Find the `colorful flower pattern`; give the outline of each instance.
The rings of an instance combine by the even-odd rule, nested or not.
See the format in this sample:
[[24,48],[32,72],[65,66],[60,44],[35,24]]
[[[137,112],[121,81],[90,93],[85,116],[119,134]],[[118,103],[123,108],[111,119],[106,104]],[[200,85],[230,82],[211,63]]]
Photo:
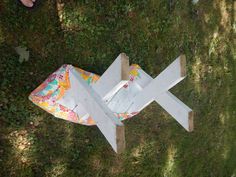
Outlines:
[[[86,125],[96,125],[91,116],[85,119],[76,114],[74,111],[69,109],[64,106],[57,103],[57,102],[65,93],[70,87],[69,74],[69,70],[74,66],[68,65],[64,65],[53,73],[39,86],[30,94],[29,99],[35,104],[56,117],[64,119],[72,122],[81,124]],[[99,76],[93,73],[88,72],[79,68],[76,68],[76,71],[80,73],[81,77],[86,81],[88,85],[94,84],[99,78]],[[130,65],[130,81],[123,87],[125,88],[132,82],[140,77],[139,71],[140,67],[137,65]],[[134,116],[139,112],[135,112],[133,113],[114,113],[116,117],[120,119],[120,120],[124,120]]]

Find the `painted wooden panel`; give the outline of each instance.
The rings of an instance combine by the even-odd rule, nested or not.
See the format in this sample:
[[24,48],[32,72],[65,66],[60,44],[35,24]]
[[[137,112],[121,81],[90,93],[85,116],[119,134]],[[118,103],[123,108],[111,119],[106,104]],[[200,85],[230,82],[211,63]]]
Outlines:
[[185,65],[186,61],[185,56],[181,55],[162,72],[154,79],[138,94],[133,98],[132,105],[129,110],[129,112],[140,111],[152,102],[158,94],[160,94],[168,90],[182,80],[183,80],[186,74]]
[[[65,85],[55,85],[59,88],[67,88],[65,93],[63,91],[63,97],[56,101],[56,103],[61,105],[68,109],[75,118],[69,120],[73,122],[80,123],[85,122],[86,125],[97,125],[100,130],[107,140],[111,145],[115,152],[120,153],[125,149],[125,139],[124,124],[119,120],[124,120],[131,117],[139,112],[153,101],[157,102],[188,131],[193,131],[193,114],[192,110],[170,92],[168,90],[182,80],[186,75],[186,60],[184,54],[179,57],[154,79],[146,73],[137,65],[133,65],[129,67],[129,62],[128,57],[124,54],[120,54],[117,58],[101,77],[98,76],[90,78],[91,73],[84,78],[84,71],[80,69],[76,70],[73,66],[69,65],[62,66],[60,71],[65,71],[64,76],[58,74],[61,78],[69,78],[66,85],[63,79],[60,83]],[[57,81],[53,82],[49,77],[49,83],[59,83]],[[52,100],[47,104],[53,104]],[[87,81],[92,79],[93,83]]]
[[161,105],[174,119],[188,131],[193,131],[193,111],[181,101],[171,93],[168,91],[164,93],[159,95],[155,98],[155,101]]
[[[156,97],[155,97],[154,101],[156,101],[164,109],[180,124],[188,131],[192,132],[194,128],[193,123],[193,114],[194,114],[191,108],[190,108],[186,105],[169,91],[166,91],[164,92]],[[137,80],[136,83],[138,83],[143,89],[145,86],[145,84],[149,83],[154,79],[146,73],[146,72],[141,69],[140,68],[141,79]],[[184,77],[186,76],[186,68],[185,70],[186,61],[185,56],[179,56],[181,62],[179,62],[181,68],[180,73],[181,76]]]
[[[133,102],[133,98],[137,95],[141,93],[143,89],[145,89],[146,85],[152,83],[154,79],[141,69],[139,70],[140,77],[134,81],[129,83],[127,88],[123,88],[112,98],[108,104],[108,107],[114,112],[120,113],[125,112],[131,113],[133,111],[137,111],[137,109],[131,109],[136,102]],[[158,90],[153,91],[151,96],[150,102],[155,101],[159,104],[179,123],[188,131],[193,131],[193,114],[192,110],[176,97],[171,93],[167,90],[164,89],[163,92],[159,93]],[[177,78],[177,81],[173,80],[175,84],[176,84],[184,78],[186,73],[185,68],[185,58],[183,55],[176,59],[176,60],[172,66],[177,65],[179,69],[176,72],[180,79]],[[147,91],[143,92],[145,98],[148,93]],[[172,72],[170,68],[168,71]],[[171,68],[175,70],[174,67]],[[165,72],[167,76],[167,74],[169,73]],[[143,110],[141,108],[139,111]]]
[[129,60],[127,56],[123,53],[121,53],[116,59],[102,75],[100,78],[93,87],[94,89],[100,96],[104,100],[108,100],[122,87],[128,82],[129,78]]
[[[132,103],[134,96],[139,93],[142,89],[137,83],[133,82],[132,84],[128,84],[130,85],[126,88],[123,88],[119,90],[107,104],[107,105],[113,112],[118,113],[123,113],[128,112],[128,110],[130,107]],[[131,113],[130,111],[129,113]]]
[[[71,69],[70,74],[70,80],[71,88],[66,92],[70,92],[69,95],[72,95],[75,100],[75,102],[80,103],[85,107],[89,115],[91,115],[94,120],[95,120],[96,124],[107,140],[111,145],[115,152],[120,153],[124,150],[125,146],[124,127],[123,123],[122,123],[106,105],[101,99],[99,95],[88,85],[84,82],[80,75],[74,70],[76,69]],[[80,89],[80,92],[76,91]]]

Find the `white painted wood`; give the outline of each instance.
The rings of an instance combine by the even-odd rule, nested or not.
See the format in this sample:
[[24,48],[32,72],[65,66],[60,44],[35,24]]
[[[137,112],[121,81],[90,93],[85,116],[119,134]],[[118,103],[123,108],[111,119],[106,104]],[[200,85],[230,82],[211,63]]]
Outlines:
[[188,131],[193,131],[193,114],[192,110],[176,97],[171,93],[168,91],[158,95],[155,99],[155,101],[161,105],[172,117]]
[[107,104],[107,105],[113,112],[118,113],[125,113],[130,106],[132,102],[134,96],[139,93],[142,89],[139,85],[134,82],[132,84],[131,82],[127,88],[123,88],[119,90]]
[[[81,120],[86,120],[89,116],[88,112],[84,106],[80,103],[76,103],[76,105],[74,109],[72,109],[79,117]],[[67,97],[70,97],[70,99],[74,99],[70,96],[69,96],[70,92],[66,93],[68,92],[64,93],[69,95]],[[61,100],[63,100],[62,98]]]
[[153,79],[150,75],[148,75],[145,71],[140,68],[138,71],[140,75],[140,78],[135,79],[135,83],[136,83],[142,88],[146,87]]
[[[190,132],[193,131],[194,128],[193,123],[193,112],[191,108],[190,108],[186,105],[180,100],[176,97],[170,92],[168,91],[166,91],[161,94],[157,96],[154,100],[155,101],[162,106],[162,108],[166,110],[170,115],[188,131]],[[137,84],[142,87],[140,88],[142,89],[149,83],[154,79],[146,73],[146,72],[141,69],[139,71],[141,77],[140,78],[140,79],[135,80],[135,84]],[[185,61],[182,61],[180,64],[182,68],[182,76],[184,77],[186,74],[185,68]],[[186,60],[184,56],[179,56],[183,58],[182,60]],[[113,98],[113,100],[119,99],[117,98]],[[126,110],[122,110],[120,111],[124,111]],[[124,98],[119,98],[122,99]]]
[[[123,88],[117,93],[114,96],[107,105],[114,112],[119,113],[123,113],[127,111],[127,107],[128,109],[132,103],[132,98],[140,92],[147,85],[153,81],[153,78],[146,73],[146,72],[141,69],[139,69],[139,71],[140,77],[129,83],[127,88]],[[154,100],[155,101],[159,104],[179,123],[188,131],[192,131],[193,129],[193,114],[192,110],[176,97],[171,93],[168,91],[164,91],[163,93],[157,96]],[[130,113],[132,112],[127,112]]]
[[129,60],[127,56],[123,53],[121,53],[116,59],[102,75],[93,87],[93,88],[100,96],[104,100],[108,100],[122,87],[128,82],[129,78]]
[[78,72],[73,68],[70,71],[69,76],[70,74],[70,80],[71,88],[67,90],[68,94],[68,95],[72,96],[76,103],[81,103],[86,109],[89,115],[93,118],[96,123],[96,124],[107,140],[111,145],[115,152],[120,153],[124,150],[125,146],[124,127],[123,123],[122,123],[106,105],[101,99],[99,95],[95,92],[94,91],[91,86],[87,85]]
[[[129,78],[129,58],[123,53],[121,53],[99,79],[95,84],[91,84],[92,88],[94,89],[101,98],[107,102],[112,98],[114,94],[128,82]],[[90,116],[89,115],[85,107],[81,104],[77,102],[76,103],[74,99],[71,99],[70,92],[66,92],[64,97],[56,102],[74,111],[80,118],[81,119],[85,119]]]
[[124,54],[120,54],[117,58],[96,83],[95,85],[91,86],[87,85],[76,70],[72,67],[70,74],[70,78],[71,88],[67,91],[62,99],[61,104],[69,105],[69,108],[80,114],[83,114],[86,119],[90,115],[95,121],[98,127],[116,152],[119,153],[123,151],[125,147],[124,126],[114,115],[114,113],[126,113],[139,112],[154,100],[158,103],[172,116],[188,131],[193,131],[193,114],[192,110],[172,94],[168,90],[182,80],[186,75],[185,62],[185,56],[181,55],[172,63],[159,75],[154,79],[141,69],[138,70],[141,77],[129,82],[128,87],[124,89],[123,85],[127,83],[129,76],[128,77],[129,69],[127,69],[129,64],[127,59]]
[[131,105],[127,110],[127,112],[131,112],[140,111],[148,105],[154,100],[156,96],[168,90],[185,78],[186,72],[184,65],[185,66],[186,61],[185,56],[181,55],[162,72],[154,79],[140,92],[134,97]]
[[[184,78],[186,74],[185,65],[185,56],[180,56],[176,61],[172,63],[172,69],[169,68],[164,72],[165,74],[163,77],[165,83],[165,75],[168,75],[168,72],[172,72],[173,68],[177,69],[174,75],[180,77],[175,80],[170,80],[171,86],[167,87],[167,89],[163,89],[159,94],[158,90],[152,91],[143,91],[144,98],[151,94],[150,92],[154,93],[153,94],[147,105],[153,101],[155,101],[161,105],[168,113],[188,131],[193,131],[193,111],[181,101],[171,93],[167,90],[176,84]],[[144,88],[148,85],[153,82],[153,78],[146,73],[146,72],[139,68],[140,77],[131,83],[129,83],[129,87],[125,89],[121,89],[112,99],[108,104],[108,106],[113,112],[122,113],[127,112],[129,113],[137,111],[136,102],[132,100],[135,95],[139,95]],[[145,106],[139,109],[140,112]],[[163,74],[158,76],[158,77],[163,75]]]

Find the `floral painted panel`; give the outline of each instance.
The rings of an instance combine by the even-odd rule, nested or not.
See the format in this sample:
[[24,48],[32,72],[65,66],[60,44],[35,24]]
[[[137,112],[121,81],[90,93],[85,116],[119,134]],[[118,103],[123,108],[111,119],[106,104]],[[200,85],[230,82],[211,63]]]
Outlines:
[[[30,94],[29,99],[35,104],[56,117],[69,121],[85,125],[95,125],[94,120],[89,116],[84,117],[84,116],[79,115],[72,110],[56,102],[61,99],[65,93],[70,87],[69,74],[69,70],[74,66],[68,65],[62,65],[58,70],[53,73],[39,86]],[[86,82],[89,85],[95,84],[99,77],[99,76],[93,73],[89,72],[76,67],[76,71],[80,73],[81,76]],[[141,68],[137,65],[130,65],[130,81],[123,88],[123,90],[127,88],[130,83],[131,85],[133,81],[140,78],[139,69]],[[139,112],[130,113],[124,112],[120,113],[114,112],[115,116],[121,120],[127,119],[137,114]]]

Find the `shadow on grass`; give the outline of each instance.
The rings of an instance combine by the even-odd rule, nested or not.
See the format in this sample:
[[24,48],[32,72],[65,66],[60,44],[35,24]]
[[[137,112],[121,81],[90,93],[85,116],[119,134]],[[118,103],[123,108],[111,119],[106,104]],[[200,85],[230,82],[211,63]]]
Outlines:
[[[14,176],[92,176],[155,176],[232,176],[235,172],[236,138],[235,125],[235,67],[231,42],[233,17],[232,12],[232,2],[219,1],[207,2],[202,2],[195,6],[185,1],[176,1],[169,11],[169,5],[166,1],[132,2],[101,2],[91,3],[70,1],[65,3],[62,11],[65,15],[64,21],[60,22],[56,7],[56,1],[45,1],[40,8],[35,11],[27,11],[16,6],[14,2],[3,1],[4,6],[1,21],[1,30],[4,35],[0,50],[1,59],[0,75],[3,80],[1,84],[1,109],[0,164],[3,176],[10,174]],[[27,98],[30,92],[63,63],[71,63],[93,72],[101,74],[113,60],[119,52],[126,52],[133,63],[140,64],[144,70],[154,76],[158,74],[175,58],[182,52],[187,55],[189,76],[171,91],[195,111],[195,131],[189,134],[179,125],[161,108],[154,103],[134,118],[125,122],[126,128],[127,150],[123,155],[116,155],[96,127],[87,127],[70,123],[56,119],[33,105]],[[24,162],[17,143],[17,138],[10,139],[8,135],[15,131],[20,132],[26,130],[22,140],[32,137],[32,144],[29,148],[29,160]],[[26,45],[30,50],[31,55],[30,61],[20,64],[12,48],[18,45]]]

